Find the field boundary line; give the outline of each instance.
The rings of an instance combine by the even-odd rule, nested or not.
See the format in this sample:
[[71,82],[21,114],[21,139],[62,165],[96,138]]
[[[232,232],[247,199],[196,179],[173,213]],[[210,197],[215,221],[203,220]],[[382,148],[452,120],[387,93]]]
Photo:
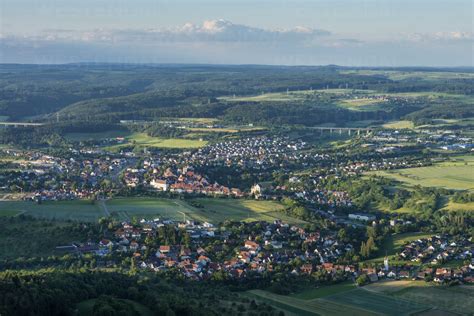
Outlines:
[[13,217],[17,217],[24,214],[28,212],[27,210],[22,210],[20,211],[19,212],[19,213],[14,215]]

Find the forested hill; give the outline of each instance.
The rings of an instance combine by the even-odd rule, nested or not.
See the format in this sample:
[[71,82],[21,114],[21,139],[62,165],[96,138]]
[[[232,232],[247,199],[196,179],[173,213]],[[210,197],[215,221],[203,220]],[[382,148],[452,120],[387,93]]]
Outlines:
[[[172,65],[126,65],[104,64],[36,65],[18,65],[2,64],[0,68],[0,117],[8,121],[29,120],[41,121],[54,120],[57,111],[63,120],[99,120],[109,122],[116,122],[121,119],[151,119],[163,117],[215,117],[236,122],[313,124],[318,123],[370,119],[394,119],[410,114],[414,120],[419,119],[416,113],[422,110],[421,115],[437,115],[446,110],[443,105],[452,102],[448,97],[443,100],[406,100],[381,108],[374,107],[359,111],[342,106],[332,97],[318,94],[302,98],[272,99],[261,102],[257,99],[237,100],[243,96],[257,96],[263,94],[292,91],[315,91],[321,89],[365,90],[374,93],[404,93],[429,92],[471,96],[474,92],[474,80],[473,69],[391,69],[354,69],[335,66],[313,67],[242,66]],[[463,117],[469,115],[469,105],[457,102],[456,115]],[[436,109],[432,111],[425,109],[436,104]],[[237,101],[228,99],[236,95]]]

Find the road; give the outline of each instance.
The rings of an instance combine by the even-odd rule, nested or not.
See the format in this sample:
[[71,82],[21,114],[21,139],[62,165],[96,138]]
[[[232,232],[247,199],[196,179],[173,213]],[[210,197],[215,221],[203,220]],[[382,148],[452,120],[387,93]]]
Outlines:
[[25,127],[29,127],[27,126],[33,127],[42,126],[45,124],[41,123],[37,123],[19,122],[0,122],[0,126],[11,126],[18,127],[18,126]]

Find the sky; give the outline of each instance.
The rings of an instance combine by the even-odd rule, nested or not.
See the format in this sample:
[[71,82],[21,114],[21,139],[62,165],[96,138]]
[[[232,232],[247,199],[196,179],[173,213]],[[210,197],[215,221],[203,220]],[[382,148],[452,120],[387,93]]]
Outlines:
[[252,64],[298,65],[320,65],[335,64],[347,66],[473,66],[474,54],[473,0],[252,0],[17,0],[1,0],[0,5],[0,63],[59,63],[82,62],[165,63]]

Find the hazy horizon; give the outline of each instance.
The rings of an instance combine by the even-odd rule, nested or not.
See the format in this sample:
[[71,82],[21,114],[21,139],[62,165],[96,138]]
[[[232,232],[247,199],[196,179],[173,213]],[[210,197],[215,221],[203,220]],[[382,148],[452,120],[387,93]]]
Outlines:
[[49,0],[38,2],[31,0],[5,0],[0,6],[0,63],[55,64],[86,62],[139,63],[303,65],[381,66],[394,67],[430,66],[435,67],[473,66],[473,6],[471,1],[459,0],[447,2],[422,0],[408,1],[368,1],[356,2],[347,0],[329,1],[251,1],[223,0],[191,1],[187,0],[169,1],[138,0],[131,3],[124,1],[104,1],[60,2]]
[[212,66],[223,67],[227,66],[236,67],[292,67],[296,68],[301,67],[327,67],[348,68],[353,69],[357,68],[362,69],[372,69],[376,68],[381,69],[405,69],[403,68],[412,69],[434,69],[447,70],[454,69],[472,69],[474,72],[474,65],[445,66],[441,65],[437,66],[408,65],[392,66],[381,65],[375,66],[355,66],[335,64],[293,64],[295,65],[287,64],[269,64],[235,63],[175,63],[171,62],[167,63],[153,62],[105,62],[83,61],[78,62],[52,63],[31,63],[9,62],[0,62],[0,65],[40,66],[64,66],[85,65],[83,66],[92,65],[102,65],[125,66],[205,66],[214,67]]

